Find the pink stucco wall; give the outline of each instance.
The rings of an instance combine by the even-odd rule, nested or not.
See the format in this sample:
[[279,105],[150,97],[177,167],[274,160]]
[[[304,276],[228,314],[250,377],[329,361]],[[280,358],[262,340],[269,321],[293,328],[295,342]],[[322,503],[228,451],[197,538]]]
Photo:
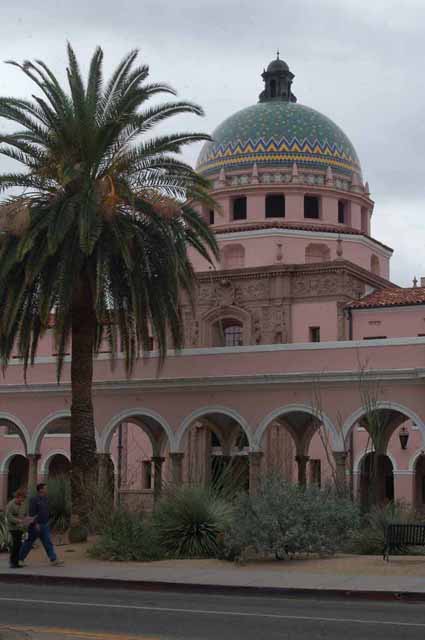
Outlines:
[[353,339],[362,339],[366,337],[383,336],[390,338],[395,337],[425,335],[425,305],[409,306],[375,309],[352,310],[353,324]]

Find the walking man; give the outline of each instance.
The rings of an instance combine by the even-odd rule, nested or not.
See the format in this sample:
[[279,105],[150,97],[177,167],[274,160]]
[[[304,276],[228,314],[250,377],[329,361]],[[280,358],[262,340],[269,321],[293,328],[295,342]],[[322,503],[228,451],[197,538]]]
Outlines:
[[28,518],[26,514],[26,491],[23,489],[18,489],[15,494],[14,498],[7,504],[6,513],[7,525],[11,540],[10,559],[10,568],[17,569],[22,567],[19,563],[19,556],[22,543],[22,539],[28,525],[32,522],[32,518]]
[[33,521],[28,528],[28,534],[27,538],[22,545],[19,556],[19,560],[23,562],[33,546],[36,539],[39,538],[52,565],[57,566],[63,565],[62,561],[58,560],[55,551],[51,538],[49,523],[49,510],[46,484],[41,483],[36,486],[37,495],[30,499],[29,508],[29,516],[33,517]]

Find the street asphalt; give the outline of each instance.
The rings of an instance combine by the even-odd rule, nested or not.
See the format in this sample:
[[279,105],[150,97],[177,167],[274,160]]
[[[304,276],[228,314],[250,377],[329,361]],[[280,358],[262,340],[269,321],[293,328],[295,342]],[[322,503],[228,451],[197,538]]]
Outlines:
[[415,603],[310,599],[269,597],[148,592],[116,589],[79,588],[68,586],[35,586],[19,584],[0,584],[0,638],[8,638],[2,626],[22,629],[22,638],[27,637],[28,628],[44,631],[41,635],[35,634],[28,637],[70,638],[75,637],[123,638],[136,637],[146,640],[186,639],[201,640],[287,640],[309,639],[345,640],[386,639],[422,640],[425,636],[425,605]]

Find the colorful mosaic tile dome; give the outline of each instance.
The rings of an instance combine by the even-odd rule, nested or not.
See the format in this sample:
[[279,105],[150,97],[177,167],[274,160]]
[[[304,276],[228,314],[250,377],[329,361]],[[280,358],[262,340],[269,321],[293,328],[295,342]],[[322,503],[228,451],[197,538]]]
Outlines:
[[315,110],[295,102],[271,99],[243,109],[227,119],[212,133],[213,141],[205,143],[198,159],[197,170],[205,176],[210,176],[217,173],[223,168],[227,170],[237,170],[250,169],[255,161],[258,168],[275,168],[292,167],[296,161],[298,168],[316,169],[324,171],[330,166],[333,172],[352,177],[353,171],[361,177],[361,167],[355,150],[349,139],[339,127],[328,118]]

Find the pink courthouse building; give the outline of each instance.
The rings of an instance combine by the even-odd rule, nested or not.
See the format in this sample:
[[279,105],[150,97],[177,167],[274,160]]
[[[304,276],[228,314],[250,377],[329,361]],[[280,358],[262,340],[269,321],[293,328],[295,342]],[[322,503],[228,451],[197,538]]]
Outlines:
[[[150,509],[165,482],[207,482],[226,467],[251,491],[255,491],[262,473],[275,468],[295,482],[322,484],[330,480],[350,486],[353,496],[367,502],[372,462],[378,470],[380,500],[404,499],[420,509],[425,507],[425,283],[403,289],[389,279],[392,249],[373,237],[371,227],[374,204],[355,149],[343,131],[327,117],[297,101],[292,91],[294,75],[278,56],[261,75],[265,85],[256,104],[242,109],[219,125],[199,155],[197,169],[211,180],[216,209],[200,211],[216,233],[222,254],[214,269],[196,254],[191,256],[199,277],[196,313],[185,307],[186,347],[181,353],[170,352],[160,377],[156,376],[157,358],[154,335],[151,351],[138,361],[133,377],[128,380],[120,360],[112,373],[106,349],[95,361],[94,401],[100,474],[114,469],[117,495],[129,505],[141,504]],[[57,386],[51,337],[47,334],[25,385],[20,358],[16,355],[0,383],[0,508],[19,485],[67,472],[69,465],[69,426],[70,406],[69,357],[61,384]],[[380,432],[379,443],[368,431],[372,417]]]

